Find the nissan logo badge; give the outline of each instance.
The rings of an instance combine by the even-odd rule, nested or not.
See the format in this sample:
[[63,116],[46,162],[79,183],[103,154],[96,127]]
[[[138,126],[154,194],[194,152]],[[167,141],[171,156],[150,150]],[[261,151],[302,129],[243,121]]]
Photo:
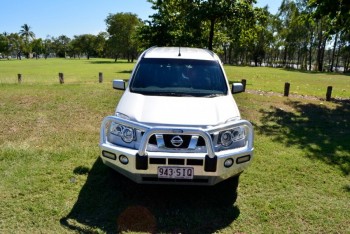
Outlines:
[[172,145],[176,147],[178,147],[182,145],[183,144],[183,140],[180,136],[176,135],[178,136],[174,136],[171,140]]

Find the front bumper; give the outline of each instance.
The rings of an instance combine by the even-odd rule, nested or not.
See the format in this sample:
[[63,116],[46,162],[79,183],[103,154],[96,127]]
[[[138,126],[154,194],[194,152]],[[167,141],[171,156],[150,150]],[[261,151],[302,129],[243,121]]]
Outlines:
[[[232,122],[215,127],[205,128],[198,128],[163,126],[154,127],[138,123],[114,116],[109,116],[104,119],[101,126],[100,137],[100,146],[101,156],[103,163],[134,181],[138,183],[179,184],[190,184],[213,185],[221,181],[239,174],[249,166],[253,158],[253,128],[250,122],[243,120]],[[156,152],[148,151],[148,144],[151,137],[156,134],[176,134],[201,136],[205,142],[206,152],[182,152],[178,150],[162,152]],[[129,148],[113,144],[108,141],[108,127],[110,122],[115,122],[130,127],[136,128],[143,132],[140,143],[136,149]],[[215,151],[215,147],[212,139],[212,135],[229,128],[233,128],[242,125],[246,126],[247,132],[247,139],[246,144],[242,147],[227,150]],[[183,167],[192,167],[194,172],[193,179],[188,179],[158,178],[158,166]],[[233,164],[229,167],[225,167],[224,162],[228,159],[233,159]],[[121,156],[128,159],[128,163],[124,164],[120,158]]]

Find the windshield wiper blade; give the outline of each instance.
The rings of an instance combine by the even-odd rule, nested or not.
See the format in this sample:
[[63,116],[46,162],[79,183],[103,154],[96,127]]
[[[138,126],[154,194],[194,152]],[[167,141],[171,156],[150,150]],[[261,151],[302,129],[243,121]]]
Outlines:
[[194,95],[184,93],[168,92],[161,92],[163,93],[159,93],[159,95],[164,96],[169,96],[184,97],[191,97]]
[[215,97],[222,96],[222,94],[210,94],[208,95],[204,95],[203,97],[211,98]]

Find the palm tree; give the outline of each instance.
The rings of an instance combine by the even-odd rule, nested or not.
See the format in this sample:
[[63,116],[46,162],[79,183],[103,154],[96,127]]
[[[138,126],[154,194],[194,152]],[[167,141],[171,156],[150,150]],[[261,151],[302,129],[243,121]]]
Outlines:
[[20,35],[25,38],[25,39],[28,43],[30,38],[33,39],[35,38],[35,34],[31,31],[31,27],[27,24],[23,24],[25,25],[21,26],[22,29],[20,31]]
[[25,42],[26,56],[28,57],[31,52],[30,43],[29,43],[31,38],[32,40],[36,37],[35,36],[34,32],[31,31],[31,27],[27,24],[24,24],[24,25],[20,27],[22,28],[19,33],[25,40],[23,41]]

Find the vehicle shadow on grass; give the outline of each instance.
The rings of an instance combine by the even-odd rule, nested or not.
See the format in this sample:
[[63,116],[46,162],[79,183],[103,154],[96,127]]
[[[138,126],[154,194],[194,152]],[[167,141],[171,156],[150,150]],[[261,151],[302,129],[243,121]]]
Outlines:
[[350,100],[336,101],[337,105],[333,110],[322,104],[304,103],[297,101],[289,101],[284,102],[295,111],[289,111],[271,106],[272,110],[261,110],[262,115],[261,120],[263,125],[255,128],[262,134],[272,136],[275,141],[284,143],[286,145],[296,145],[305,151],[308,157],[319,160],[337,167],[346,175],[350,175]]
[[[230,180],[214,187],[194,186],[138,185],[104,165],[99,158],[94,164],[92,169],[87,173],[88,177],[86,182],[82,188],[75,204],[68,215],[60,220],[61,224],[67,228],[78,232],[87,233],[94,233],[100,230],[109,233],[116,233],[128,230],[135,232],[162,233],[212,233],[228,226],[239,216],[240,212],[238,207],[234,206],[237,196],[236,189],[232,189],[234,186]],[[85,168],[79,167],[74,170],[75,173],[86,172]]]
[[94,64],[132,64],[132,63],[127,61],[121,60],[116,61],[114,60],[102,61],[90,60],[86,62],[89,62],[87,63]]

